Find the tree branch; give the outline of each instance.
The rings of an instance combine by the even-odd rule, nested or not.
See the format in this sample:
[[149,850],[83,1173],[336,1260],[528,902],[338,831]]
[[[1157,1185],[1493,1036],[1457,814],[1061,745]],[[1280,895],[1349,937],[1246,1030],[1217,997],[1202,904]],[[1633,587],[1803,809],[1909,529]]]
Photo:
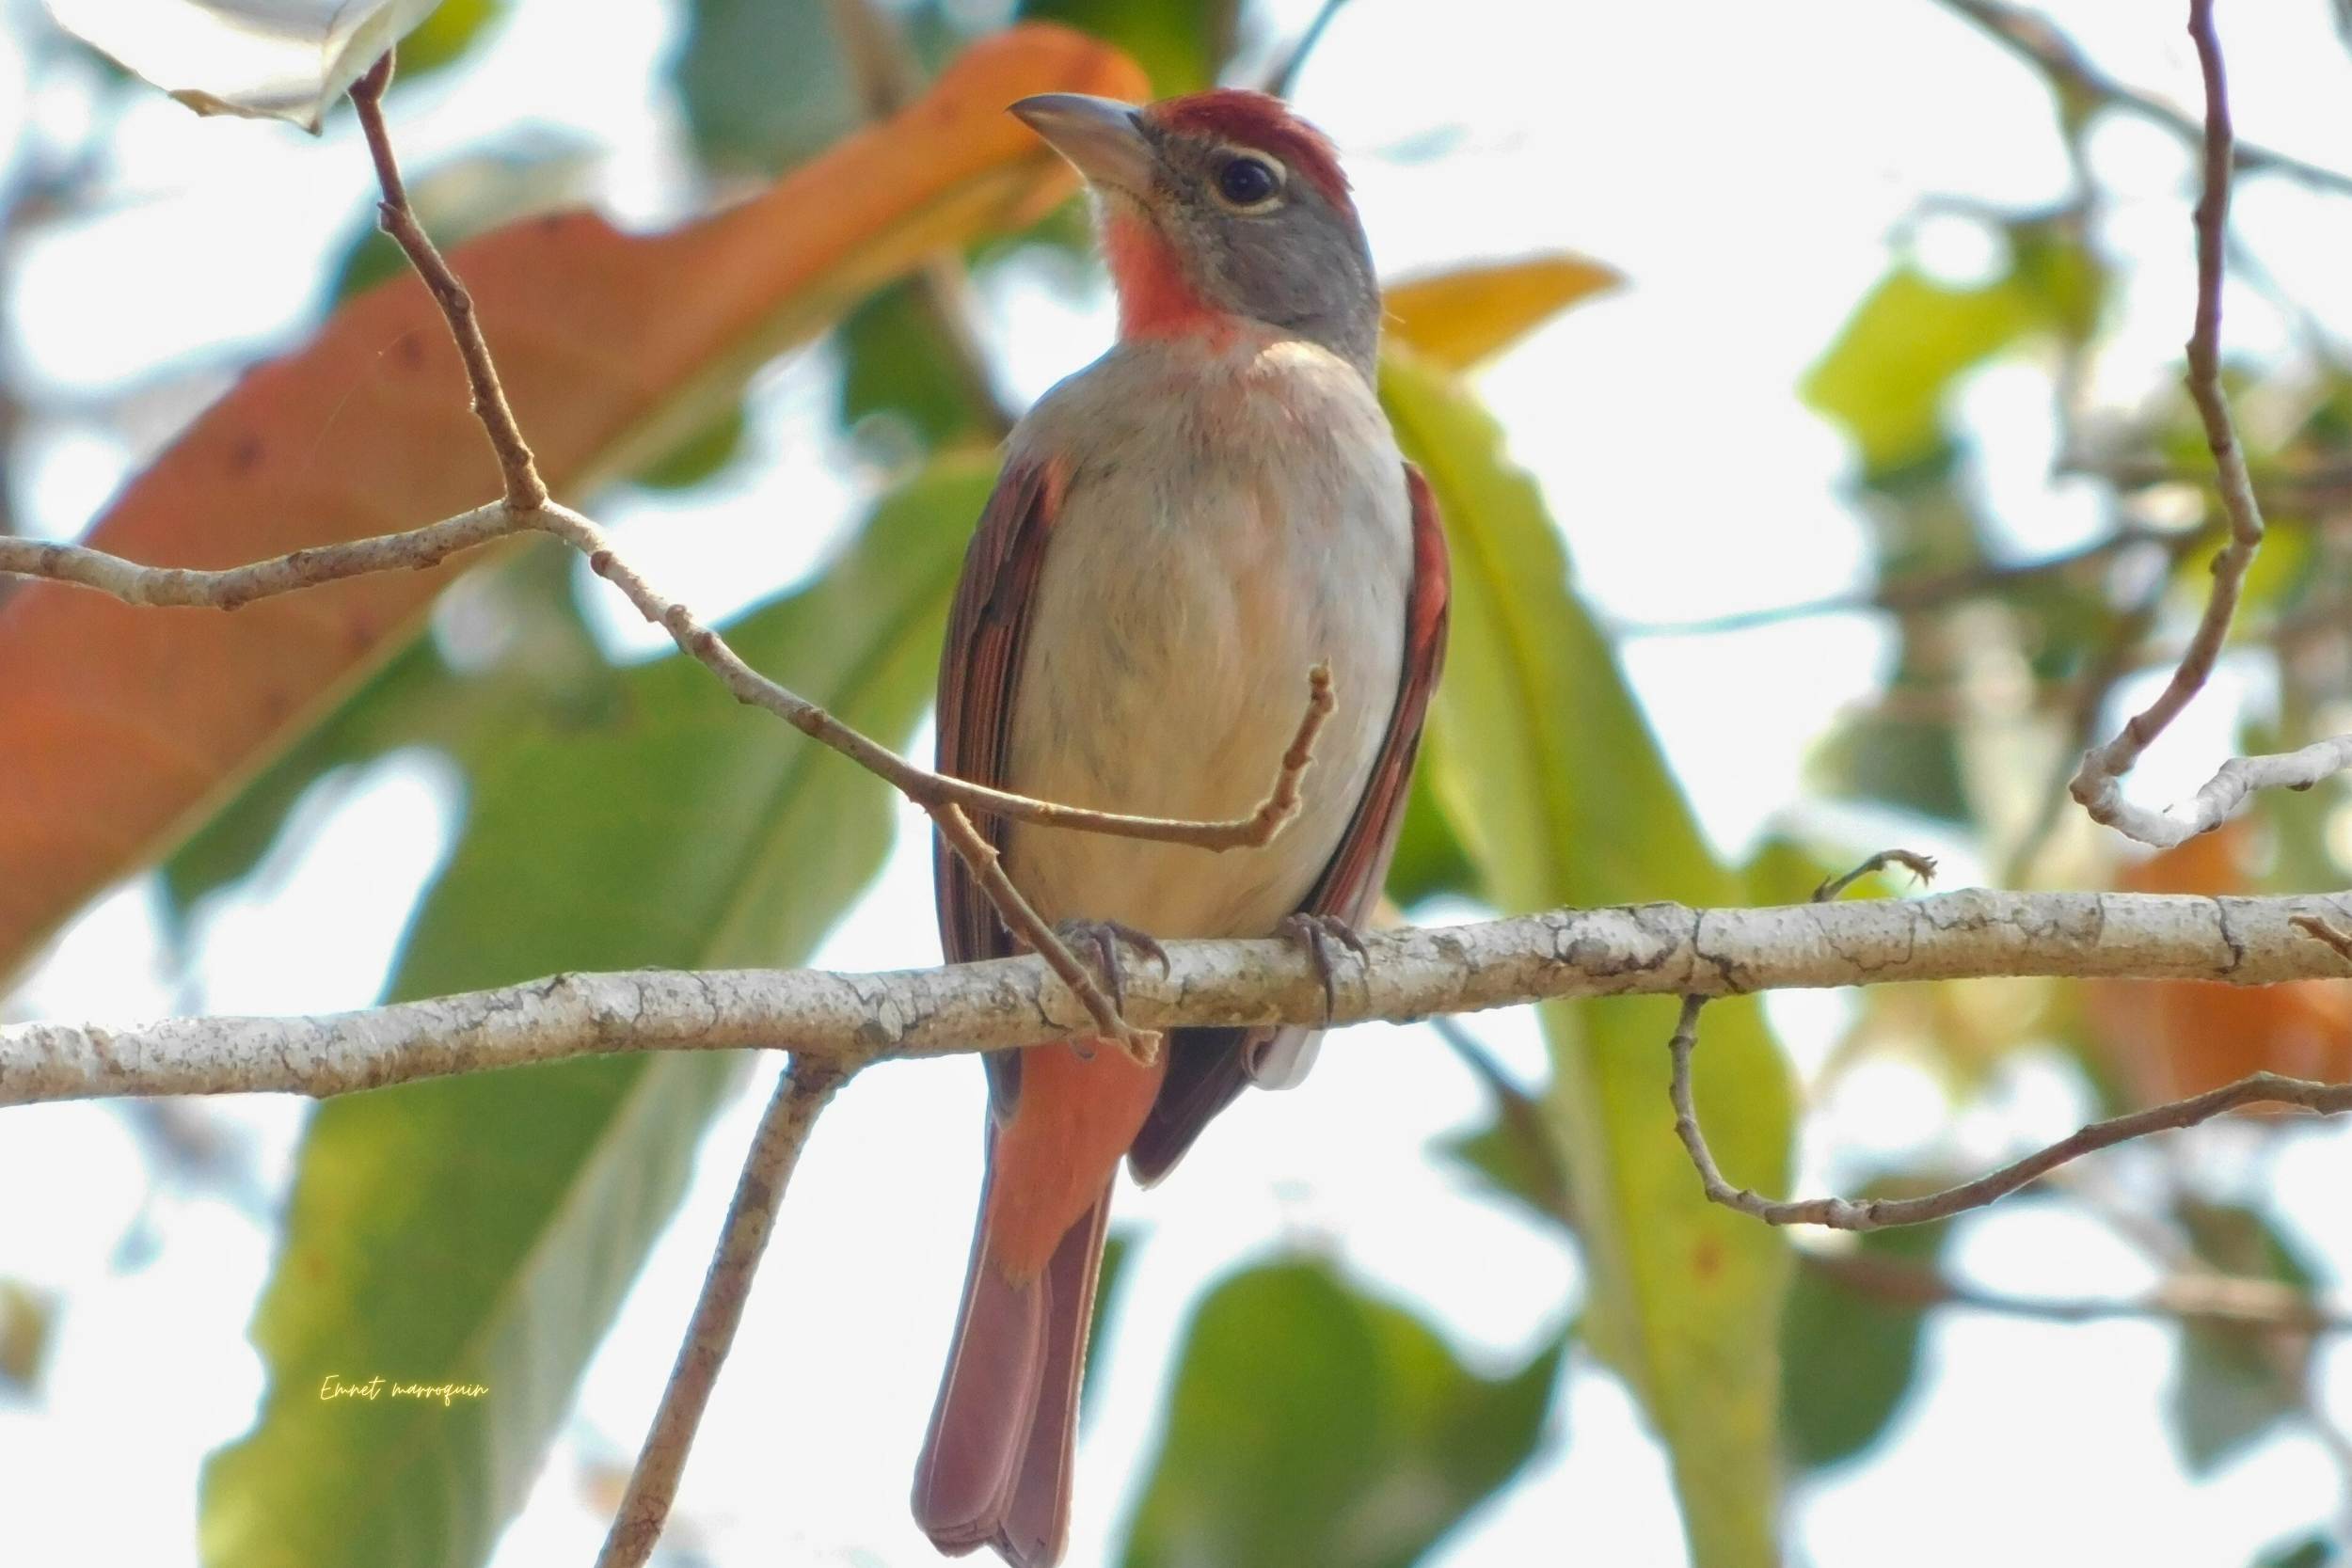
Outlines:
[[2277,1280],[2193,1273],[2166,1280],[2145,1296],[2134,1298],[2059,1298],[2021,1295],[1992,1290],[1906,1260],[1871,1252],[1800,1248],[1804,1265],[1844,1288],[1896,1305],[1924,1308],[1947,1306],[2007,1316],[2072,1323],[2123,1320],[2179,1322],[2234,1328],[2315,1334],[2352,1331],[2352,1315]]
[[775,1216],[814,1121],[849,1073],[837,1065],[793,1053],[756,1131],[685,1338],[596,1568],[638,1568],[647,1560],[665,1525],[693,1437],[740,1321],[758,1262],[772,1231]]
[[[2192,143],[2201,135],[2198,121],[2169,103],[2108,76],[2088,58],[2074,42],[2045,18],[1991,0],[1942,0],[1943,4],[1979,26],[1990,38],[2036,69],[2062,92],[2115,108],[2159,126]],[[2338,195],[2352,195],[2352,175],[2248,143],[2233,150],[2231,166],[2245,172],[2272,172]]]
[[2068,789],[2092,818],[2143,843],[2166,848],[2219,825],[2257,788],[2307,788],[2352,766],[2352,735],[2337,736],[2287,753],[2231,759],[2197,794],[2186,812],[2178,815],[2135,805],[2122,798],[2121,779],[2206,685],[2226,641],[2249,567],[2265,537],[2262,515],[2220,380],[2219,320],[2234,142],[2222,55],[2213,21],[2213,0],[2190,0],[2189,32],[2196,45],[2205,94],[2203,185],[2194,214],[2198,280],[2194,327],[2186,347],[2186,385],[2203,423],[2232,537],[2213,564],[2214,587],[2189,646],[2163,692],[2110,742],[2088,751]]
[[1677,1132],[1699,1174],[1708,1199],[1774,1226],[1816,1225],[1838,1230],[1862,1231],[1930,1222],[1988,1205],[2080,1156],[2159,1132],[2184,1129],[2249,1104],[2295,1104],[2323,1117],[2352,1112],[2352,1084],[2323,1084],[2261,1071],[2206,1093],[2089,1125],[2071,1135],[1973,1180],[1916,1197],[1851,1200],[1836,1196],[1775,1201],[1725,1180],[1715,1162],[1694,1112],[1692,1063],[1697,1041],[1697,1021],[1708,997],[1686,995],[1677,1026],[1669,1042],[1671,1064],[1670,1096]]
[[[1010,1048],[1097,1034],[1099,1025],[1041,958],[1025,957],[930,969],[855,974],[806,970],[655,971],[563,974],[519,986],[320,1017],[183,1019],[122,1029],[40,1022],[0,1026],[0,1104],[123,1095],[275,1092],[325,1096],[437,1076],[623,1051],[755,1048],[787,1039],[803,1055],[843,1065]],[[1724,996],[1767,990],[2020,975],[2211,980],[2245,985],[2345,976],[2352,963],[2295,923],[2299,918],[2352,927],[2352,893],[2246,898],[1963,890],[1913,899],[1699,910],[1670,902],[1555,912],[1366,936],[1367,957],[1332,998],[1331,1022],[1404,1021],[1558,998],[1624,995]],[[1324,1022],[1324,979],[1296,942],[1265,940],[1168,942],[1168,968],[1144,964],[1127,976],[1121,1014],[1138,1028]]]

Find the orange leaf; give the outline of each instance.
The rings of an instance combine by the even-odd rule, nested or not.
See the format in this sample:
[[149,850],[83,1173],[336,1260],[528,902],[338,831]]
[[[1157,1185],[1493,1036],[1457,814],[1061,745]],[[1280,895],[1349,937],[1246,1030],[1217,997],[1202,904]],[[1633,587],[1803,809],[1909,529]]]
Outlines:
[[[2262,1069],[2327,1082],[2352,1078],[2352,988],[2336,981],[2290,982],[2260,988],[2195,981],[2137,982],[2099,981],[2084,987],[2089,1028],[2121,1087],[2135,1104],[2151,1105],[2203,1092]],[[2223,895],[2249,893],[2257,845],[2242,817],[2125,869],[2116,879],[2119,891]]]
[[1384,299],[1388,331],[1454,371],[1466,370],[1512,344],[1562,311],[1586,298],[1623,284],[1623,275],[1603,263],[1569,254],[1554,254],[1513,261],[1475,264],[1400,282],[1387,289]]
[[[1144,97],[1142,73],[1117,52],[1060,28],[1029,25],[976,44],[904,113],[849,139],[747,202],[661,235],[628,235],[584,212],[524,219],[456,250],[522,425],[553,488],[573,497],[668,450],[782,347],[811,338],[860,296],[937,251],[1033,218],[1071,189],[1066,166],[1003,110],[1020,96],[1051,89]],[[226,612],[137,609],[58,583],[26,582],[0,606],[0,975],[97,890],[155,858],[405,639],[459,563],[431,572],[359,578]],[[500,483],[446,330],[417,279],[404,276],[349,302],[305,348],[252,372],[140,476],[89,534],[91,544],[145,563],[215,567],[421,524],[496,499]]]

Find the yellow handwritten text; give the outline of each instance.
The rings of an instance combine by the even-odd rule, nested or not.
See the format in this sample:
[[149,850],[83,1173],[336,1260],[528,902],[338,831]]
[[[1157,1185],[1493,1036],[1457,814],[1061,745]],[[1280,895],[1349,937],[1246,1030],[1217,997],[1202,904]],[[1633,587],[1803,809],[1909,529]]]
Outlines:
[[349,1399],[376,1401],[382,1398],[438,1401],[445,1408],[461,1399],[481,1399],[488,1394],[487,1385],[450,1382],[435,1384],[396,1382],[380,1374],[361,1382],[348,1381],[331,1372],[323,1379],[318,1396],[324,1402]]

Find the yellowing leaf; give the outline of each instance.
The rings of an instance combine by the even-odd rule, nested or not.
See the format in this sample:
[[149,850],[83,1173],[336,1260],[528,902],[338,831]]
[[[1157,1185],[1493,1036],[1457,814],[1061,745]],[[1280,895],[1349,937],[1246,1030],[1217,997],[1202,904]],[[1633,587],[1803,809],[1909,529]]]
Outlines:
[[1454,371],[1464,370],[1505,348],[1571,305],[1622,284],[1624,276],[1604,264],[1576,256],[1555,255],[1502,263],[1473,265],[1398,283],[1386,290],[1387,331],[1432,361]]
[[[1451,542],[1454,598],[1447,668],[1431,710],[1431,784],[1492,903],[1507,911],[1671,898],[1699,906],[1740,899],[1741,880],[1714,861],[1606,641],[1571,591],[1565,549],[1534,483],[1506,459],[1496,424],[1452,379],[1398,347],[1382,366],[1381,391],[1406,455],[1425,468]],[[1778,1326],[1789,1259],[1783,1236],[1708,1201],[1673,1130],[1664,1048],[1675,1010],[1663,998],[1551,1004],[1540,1009],[1555,1073],[1548,1111],[1567,1154],[1578,1228],[1590,1278],[1585,1338],[1639,1398],[1670,1455],[1695,1568],[1763,1568],[1776,1560],[1780,1462],[1776,1443]],[[1752,999],[1709,1006],[1694,1092],[1715,1152],[1733,1181],[1776,1193],[1787,1181],[1792,1117],[1788,1072]]]

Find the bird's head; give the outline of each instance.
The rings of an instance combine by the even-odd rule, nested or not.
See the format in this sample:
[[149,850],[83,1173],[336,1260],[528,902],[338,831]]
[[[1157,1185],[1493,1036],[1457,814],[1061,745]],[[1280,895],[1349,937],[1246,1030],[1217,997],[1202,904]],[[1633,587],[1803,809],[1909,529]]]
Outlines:
[[1137,107],[1104,98],[1057,93],[1024,98],[1010,108],[1080,171],[1098,197],[1104,247],[1120,299],[1122,338],[1201,334],[1215,338],[1253,330],[1315,341],[1373,375],[1382,309],[1368,246],[1330,142],[1273,96],[1239,89],[1216,89]]

